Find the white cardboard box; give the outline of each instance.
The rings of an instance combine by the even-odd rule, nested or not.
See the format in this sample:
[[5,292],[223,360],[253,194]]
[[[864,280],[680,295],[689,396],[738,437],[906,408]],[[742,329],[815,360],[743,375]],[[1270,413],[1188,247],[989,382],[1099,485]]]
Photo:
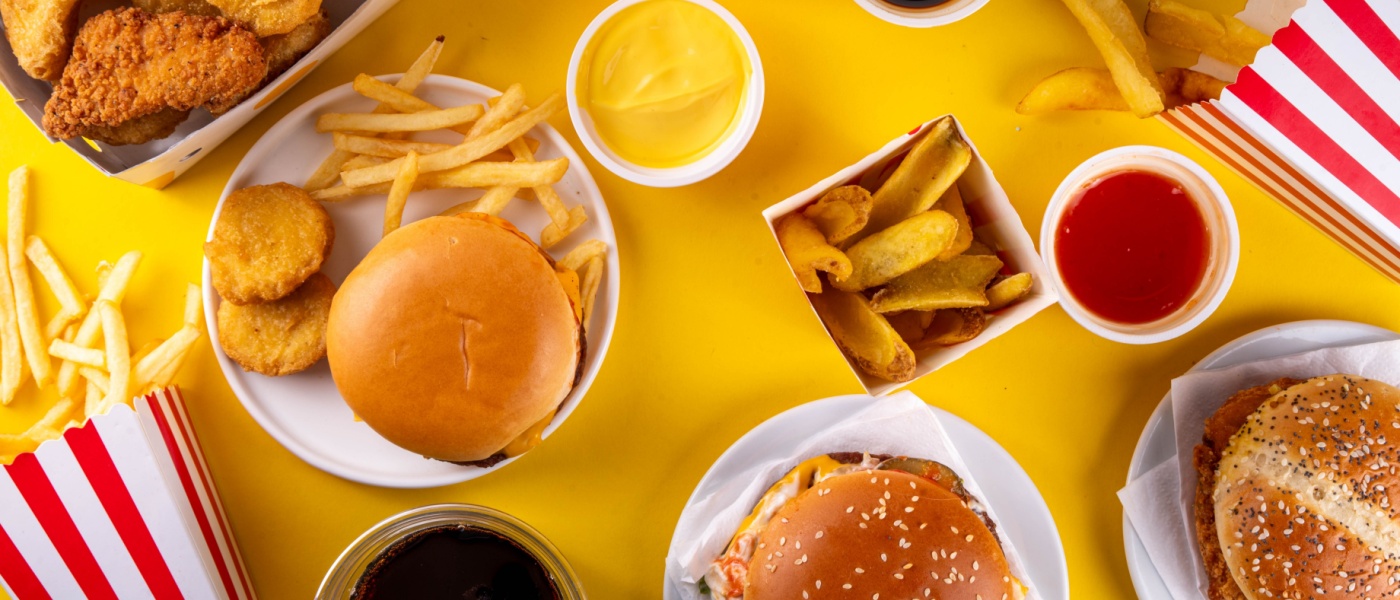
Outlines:
[[[323,8],[328,12],[333,28],[329,36],[285,72],[231,110],[216,119],[206,110],[197,110],[168,137],[139,145],[113,146],[98,142],[89,143],[82,138],[61,141],[106,175],[159,190],[182,174],[304,77],[323,61],[395,4],[399,0],[323,0]],[[17,105],[29,118],[41,135],[45,135],[41,125],[44,108],[52,92],[51,83],[30,78],[18,65],[7,39],[0,35],[0,83],[15,99]],[[80,8],[80,19],[123,4],[105,1],[89,1]],[[27,132],[6,132],[6,137],[31,134]]]
[[[967,134],[954,117],[959,133],[972,149],[973,160],[957,183],[976,230],[997,243],[998,256],[1005,263],[1004,272],[1028,272],[1035,280],[1030,294],[1018,302],[991,314],[986,329],[973,340],[952,346],[917,352],[915,378],[905,383],[891,382],[865,374],[846,356],[848,364],[869,395],[886,395],[958,359],[1058,301],[1032,240],[1003,190]],[[875,176],[904,156],[916,140],[938,119],[933,119],[891,141],[870,155],[803,191],[766,209],[763,215],[777,240],[774,224],[778,219],[818,199],[829,190],[844,185],[857,184],[868,177]],[[821,322],[813,307],[813,315]]]

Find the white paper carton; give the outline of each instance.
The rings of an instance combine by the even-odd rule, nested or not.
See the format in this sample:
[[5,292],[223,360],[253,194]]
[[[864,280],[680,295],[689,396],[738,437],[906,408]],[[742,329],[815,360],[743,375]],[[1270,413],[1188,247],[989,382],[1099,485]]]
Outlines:
[[235,600],[255,598],[252,587],[178,389],[172,388],[134,399],[134,409],[122,404],[28,453],[0,469],[0,583],[14,600],[57,598],[193,598]]
[[[182,174],[303,78],[323,61],[395,4],[399,0],[323,0],[323,7],[328,13],[333,29],[328,37],[284,73],[225,114],[215,118],[206,110],[197,110],[168,137],[139,145],[113,146],[77,138],[63,142],[105,174],[137,184],[160,189]],[[45,135],[41,125],[44,108],[52,92],[51,84],[30,77],[19,67],[7,39],[0,35],[0,82],[39,131],[39,135]],[[81,18],[119,5],[101,1],[85,3],[80,10]],[[6,136],[33,135],[29,132],[6,132]]]
[[[1026,272],[1034,277],[1032,292],[1020,301],[990,315],[986,330],[971,341],[942,348],[918,352],[915,380],[961,357],[1057,302],[1058,297],[1048,282],[1047,274],[1031,238],[1003,190],[967,134],[953,117],[959,133],[972,149],[973,157],[971,163],[957,183],[968,212],[979,234],[996,242],[999,257],[1005,265],[1003,273]],[[893,140],[872,154],[807,189],[765,210],[763,214],[776,240],[775,221],[817,200],[826,192],[836,187],[859,183],[868,176],[874,176],[901,160],[910,148],[938,119],[933,119]],[[912,382],[894,383],[865,374],[847,357],[848,364],[869,394],[879,396],[888,394]]]

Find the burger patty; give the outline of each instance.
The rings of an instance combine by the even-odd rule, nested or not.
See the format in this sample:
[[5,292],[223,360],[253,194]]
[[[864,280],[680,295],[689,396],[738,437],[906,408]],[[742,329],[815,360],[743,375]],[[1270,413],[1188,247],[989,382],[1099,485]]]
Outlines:
[[1193,459],[1198,478],[1194,507],[1196,522],[1196,533],[1209,584],[1209,600],[1248,600],[1232,578],[1221,548],[1216,530],[1214,495],[1217,471],[1222,452],[1228,447],[1231,438],[1262,405],[1279,392],[1305,381],[1285,377],[1266,384],[1246,389],[1234,394],[1206,421],[1202,442],[1194,448]]

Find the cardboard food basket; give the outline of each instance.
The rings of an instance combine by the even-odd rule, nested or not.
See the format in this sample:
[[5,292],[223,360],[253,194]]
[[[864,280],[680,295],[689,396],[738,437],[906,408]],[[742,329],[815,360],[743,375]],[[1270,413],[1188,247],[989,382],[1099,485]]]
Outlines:
[[1204,59],[1196,69],[1234,83],[1227,87],[1219,100],[1169,110],[1158,117],[1391,280],[1400,283],[1400,124],[1400,2],[1393,0],[1253,0],[1237,16],[1247,24],[1273,36],[1272,44],[1259,52],[1253,64],[1238,70]]
[[[323,61],[399,1],[397,0],[323,0],[322,7],[328,13],[333,29],[325,39],[285,72],[226,113],[216,118],[206,110],[198,109],[168,137],[138,145],[114,146],[81,138],[61,141],[106,175],[159,190],[182,174],[302,79]],[[7,39],[0,35],[0,83],[13,97],[17,106],[43,135],[47,135],[41,125],[45,105],[53,92],[50,82],[33,79],[20,68]],[[79,9],[80,20],[108,9],[129,4],[105,0],[85,2]]]
[[169,388],[135,399],[132,407],[122,404],[28,453],[0,469],[0,582],[14,600],[57,598],[181,598],[252,599],[255,595],[178,388]]
[[[957,183],[967,211],[976,231],[982,236],[995,242],[998,257],[1003,261],[1003,273],[1029,272],[1034,280],[1031,292],[1024,298],[990,315],[985,329],[973,340],[937,349],[916,351],[916,367],[914,378],[907,382],[891,382],[866,374],[843,352],[849,366],[869,395],[882,396],[895,391],[967,354],[1058,301],[1032,240],[1014,207],[961,124],[953,117],[957,130],[972,151],[971,162]],[[884,147],[807,189],[764,210],[763,214],[776,242],[777,236],[775,224],[778,219],[817,200],[828,191],[839,186],[858,184],[873,190],[875,181],[899,164],[913,145],[940,117],[924,123],[888,143]],[[799,284],[796,289],[803,294],[819,323],[820,317]]]

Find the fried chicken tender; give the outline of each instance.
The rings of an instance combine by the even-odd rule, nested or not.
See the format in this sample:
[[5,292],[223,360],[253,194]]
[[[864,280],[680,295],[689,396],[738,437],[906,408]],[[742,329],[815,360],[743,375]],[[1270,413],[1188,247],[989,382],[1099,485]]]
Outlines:
[[102,125],[89,128],[84,132],[84,136],[113,146],[142,144],[152,140],[165,138],[172,134],[178,126],[189,117],[191,111],[183,111],[168,107],[160,111],[128,121],[117,126],[108,126]]
[[217,310],[218,338],[223,351],[245,370],[271,376],[282,376],[306,370],[326,355],[326,330],[330,308],[336,287],[326,275],[317,272],[291,294],[275,302],[242,306],[224,301]]
[[321,10],[321,0],[208,0],[209,3],[221,10],[224,15],[241,24],[248,25],[258,37],[285,34],[311,18]]
[[321,268],[333,245],[334,228],[327,211],[304,190],[285,182],[236,190],[227,198],[215,224],[213,239],[205,244],[204,251],[210,262],[213,286],[227,303],[242,305],[276,301],[290,294]]
[[0,19],[4,22],[5,33],[21,68],[33,78],[55,82],[60,78],[70,53],[74,29],[76,25],[78,0],[0,0]]
[[79,31],[71,57],[44,111],[43,126],[53,136],[65,139],[77,137],[96,127],[115,127],[170,107],[182,112],[203,106],[217,112],[227,110],[261,83],[266,74],[266,63],[255,35],[223,18],[196,16],[178,12],[155,15],[135,8],[121,8],[102,13],[88,20]]

